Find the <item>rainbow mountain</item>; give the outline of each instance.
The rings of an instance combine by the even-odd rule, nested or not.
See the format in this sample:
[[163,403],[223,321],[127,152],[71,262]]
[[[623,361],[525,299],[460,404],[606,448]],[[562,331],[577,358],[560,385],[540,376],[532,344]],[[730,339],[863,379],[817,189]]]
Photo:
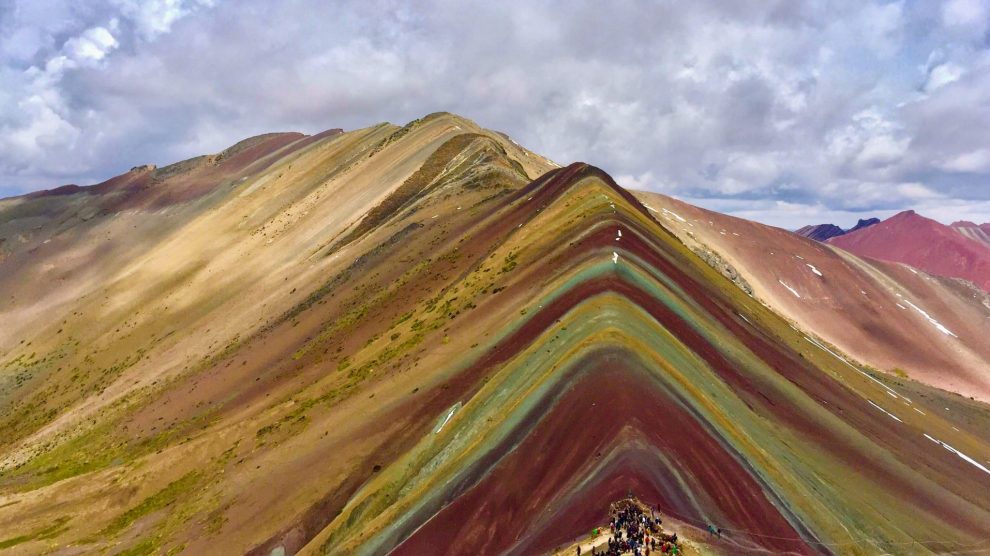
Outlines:
[[[960,395],[918,369],[886,373],[836,345],[848,341],[751,285],[760,263],[734,259],[738,270],[694,243],[654,206],[662,199],[627,192],[603,171],[581,162],[563,167],[455,114],[439,113],[408,123],[310,135],[284,133],[254,137],[220,153],[161,168],[143,166],[95,187],[67,187],[0,201],[0,536],[0,549],[13,553],[484,554],[540,554],[569,546],[606,520],[608,504],[631,493],[658,510],[692,553],[927,553],[990,549],[990,408],[981,400]],[[980,316],[986,302],[958,284],[935,282],[938,296]],[[986,348],[959,327],[948,342],[968,358]],[[869,272],[876,288],[900,287],[889,273]],[[979,384],[980,365],[967,363],[967,384]],[[704,532],[710,523],[726,531],[721,539]]]

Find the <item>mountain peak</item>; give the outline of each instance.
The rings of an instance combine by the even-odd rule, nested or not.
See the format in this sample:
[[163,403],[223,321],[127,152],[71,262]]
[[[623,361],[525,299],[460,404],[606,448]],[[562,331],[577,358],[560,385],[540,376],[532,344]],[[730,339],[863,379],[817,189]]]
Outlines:
[[908,209],[900,212],[881,222],[888,226],[900,226],[904,225],[917,226],[928,226],[934,229],[938,229],[945,232],[949,227],[936,220],[925,216],[912,209]]
[[881,221],[879,218],[874,217],[866,219],[859,219],[856,225],[850,229],[845,232],[849,233],[880,223]]
[[833,224],[818,224],[805,226],[795,231],[799,235],[818,241],[825,241],[831,238],[842,235],[846,232],[839,227]]

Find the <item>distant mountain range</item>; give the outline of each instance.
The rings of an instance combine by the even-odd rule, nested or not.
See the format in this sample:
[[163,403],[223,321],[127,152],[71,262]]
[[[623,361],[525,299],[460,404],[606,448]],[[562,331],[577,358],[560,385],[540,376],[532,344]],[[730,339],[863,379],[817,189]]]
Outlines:
[[848,231],[831,224],[822,224],[803,227],[795,232],[800,235],[836,246],[860,256],[883,260],[903,263],[931,274],[969,280],[985,291],[990,291],[990,223],[978,224],[967,221],[958,221],[948,226],[909,210],[897,214],[882,222],[875,218],[861,221]]
[[795,231],[797,234],[819,241],[823,241],[859,230],[879,223],[881,219],[875,218],[860,219],[855,226],[847,230],[845,230],[833,224],[822,224],[805,226]]
[[985,291],[990,291],[990,246],[984,226],[947,226],[909,210],[900,213],[872,227],[828,239],[829,243],[861,256],[904,263],[932,274],[969,280]]

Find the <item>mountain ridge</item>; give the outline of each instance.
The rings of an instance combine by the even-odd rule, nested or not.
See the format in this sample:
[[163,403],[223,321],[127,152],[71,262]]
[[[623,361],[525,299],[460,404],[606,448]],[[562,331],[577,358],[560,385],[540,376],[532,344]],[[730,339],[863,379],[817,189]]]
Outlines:
[[[864,258],[793,234],[781,229],[709,211],[662,195],[637,191],[637,195],[687,244],[697,252],[719,252],[725,265],[749,284],[751,293],[800,328],[814,334],[866,364],[892,374],[902,373],[923,382],[990,402],[990,387],[985,370],[990,348],[982,340],[990,310],[990,297],[970,283],[919,273],[902,264]],[[946,324],[954,336],[936,332],[932,321]]]
[[[0,266],[0,315],[16,325],[0,330],[0,497],[0,527],[26,553],[42,552],[55,543],[76,550],[209,551],[216,548],[249,553],[416,553],[439,545],[451,553],[542,553],[585,535],[603,519],[596,508],[633,490],[688,542],[727,552],[753,550],[818,554],[855,538],[851,552],[910,546],[932,551],[971,545],[986,536],[990,513],[980,461],[990,458],[986,406],[916,381],[868,368],[775,311],[693,250],[680,215],[660,212],[595,167],[579,162],[563,167],[459,116],[439,112],[401,126],[385,124],[338,134],[224,173],[199,171],[204,182],[179,184],[207,194],[170,197],[163,209],[157,196],[66,221],[87,196],[57,196],[0,204],[0,235],[17,244]],[[714,522],[733,532],[730,540],[712,541],[699,526]],[[946,303],[975,305],[957,290],[937,289]],[[971,329],[946,319],[960,345],[970,343]],[[935,296],[913,299],[942,320]]]

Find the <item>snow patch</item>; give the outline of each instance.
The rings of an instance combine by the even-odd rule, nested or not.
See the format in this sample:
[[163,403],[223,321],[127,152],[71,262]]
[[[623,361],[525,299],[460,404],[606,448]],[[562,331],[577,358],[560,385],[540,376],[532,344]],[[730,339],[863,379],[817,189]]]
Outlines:
[[796,298],[801,298],[801,296],[797,291],[787,284],[781,280],[777,281],[793,294]]
[[434,434],[439,434],[443,428],[450,420],[458,409],[462,406],[462,402],[458,402],[453,406],[452,406],[446,415],[439,423],[435,430],[434,429]]
[[950,336],[954,337],[958,337],[938,321],[932,317],[925,311],[908,300],[903,300],[925,318],[937,329],[944,334]]
[[662,209],[663,213],[672,215],[675,218],[683,223],[687,223],[687,220],[686,220],[677,214],[665,208]]
[[848,360],[829,349],[819,342],[809,337],[805,336],[806,340],[832,355],[844,363],[851,368],[884,388],[887,392],[895,397],[899,397],[895,391],[882,382],[865,372],[851,364]]
[[947,450],[957,455],[964,460],[978,468],[984,472],[990,475],[990,469],[984,466],[977,461],[967,455],[944,442],[932,437],[926,433],[923,435],[930,440],[940,445]]
[[884,409],[875,403],[871,400],[867,400],[870,404],[881,411],[897,421],[903,423],[903,421],[895,415]]

